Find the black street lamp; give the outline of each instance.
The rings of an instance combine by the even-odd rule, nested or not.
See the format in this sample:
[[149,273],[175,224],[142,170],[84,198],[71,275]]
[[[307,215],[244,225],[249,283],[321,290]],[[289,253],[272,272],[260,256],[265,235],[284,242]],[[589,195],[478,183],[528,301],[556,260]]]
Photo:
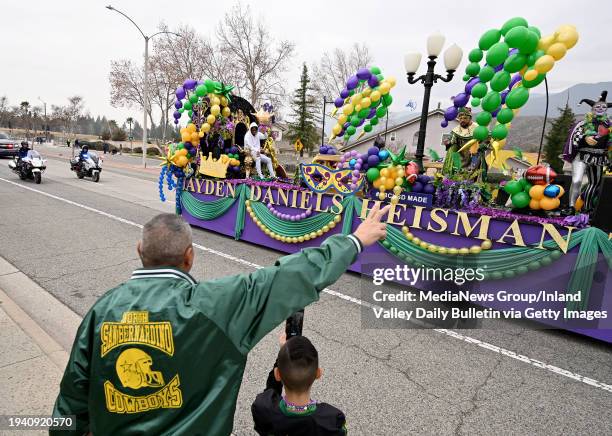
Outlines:
[[423,161],[429,106],[430,95],[433,84],[440,80],[444,82],[450,82],[454,76],[454,73],[459,65],[463,54],[462,49],[455,44],[446,49],[444,56],[444,60],[446,71],[446,76],[439,75],[434,72],[436,61],[444,45],[445,37],[439,33],[430,35],[427,41],[427,50],[428,54],[427,71],[425,74],[415,78],[421,59],[421,53],[410,53],[405,55],[405,66],[407,73],[407,79],[409,84],[414,84],[419,82],[423,83],[425,89],[422,108],[416,153],[415,158],[419,166],[421,172],[424,172]]
[[325,142],[325,125],[326,109],[326,105],[334,103],[334,101],[328,101],[326,95],[323,99],[323,106],[322,123],[321,144],[321,146],[323,146]]

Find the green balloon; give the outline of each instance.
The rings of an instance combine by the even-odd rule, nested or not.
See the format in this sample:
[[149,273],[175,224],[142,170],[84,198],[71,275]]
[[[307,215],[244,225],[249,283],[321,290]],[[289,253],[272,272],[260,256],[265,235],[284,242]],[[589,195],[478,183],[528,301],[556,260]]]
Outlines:
[[392,96],[389,94],[387,94],[382,96],[382,101],[384,106],[386,107],[391,105],[393,101]]
[[543,74],[538,74],[536,78],[532,81],[528,81],[523,78],[522,83],[523,87],[528,88],[532,88],[538,85],[545,79],[546,75],[545,73],[541,73]]
[[473,62],[467,65],[465,70],[466,74],[472,77],[473,77],[479,74],[480,69],[480,65],[476,62]]
[[482,100],[481,105],[484,111],[493,112],[501,105],[501,97],[498,91],[490,91]]
[[504,108],[499,111],[499,112],[496,117],[498,122],[502,124],[506,124],[512,121],[512,120],[514,116],[513,110],[509,108]]
[[492,78],[495,74],[495,70],[493,67],[489,66],[484,66],[480,71],[478,75],[479,78],[482,83],[485,83],[492,79]]
[[495,44],[487,51],[486,60],[490,67],[495,67],[503,63],[507,59],[509,51],[509,47],[507,43],[502,41]]
[[495,126],[491,133],[492,138],[499,140],[506,138],[508,131],[507,127],[503,124],[497,124],[499,125]]
[[193,111],[191,110],[188,111],[188,116],[191,117],[192,117],[193,113]]
[[368,124],[365,124],[363,130],[364,128],[364,131],[369,133],[370,132],[371,132],[373,128],[372,129],[372,125]]
[[195,92],[197,96],[201,97],[205,96],[207,92],[207,87],[203,84],[201,84],[196,87]]
[[370,124],[373,126],[377,125],[379,121],[379,118],[375,116],[370,119]]
[[483,51],[477,48],[474,49],[469,52],[468,57],[468,58],[470,62],[480,62],[483,58]]
[[215,86],[213,81],[211,79],[207,79],[203,82],[206,87],[208,93],[210,93],[214,91],[215,90]]
[[192,109],[192,105],[190,101],[186,101],[183,105],[183,108],[186,110],[190,110]]
[[370,73],[377,75],[381,73],[381,69],[379,67],[375,66],[374,66],[370,68]]
[[537,48],[540,39],[538,35],[534,32],[528,31],[527,33],[527,37],[523,44],[519,48],[520,53],[528,55],[534,52]]
[[478,98],[483,98],[486,94],[488,90],[486,84],[482,83],[477,83],[472,89],[472,96]]
[[479,98],[473,97],[475,98],[472,98],[470,103],[472,107],[476,107],[480,106],[480,98]]
[[366,118],[369,113],[369,108],[363,108],[365,109],[361,109],[358,113],[358,117],[361,119]]
[[182,114],[185,110],[184,107],[180,107],[182,108],[178,109],[178,112]]
[[481,50],[487,50],[501,39],[501,32],[497,29],[490,29],[483,34],[480,39],[478,45]]
[[357,116],[352,116],[350,122],[351,125],[355,127],[357,127],[361,121],[359,117]]
[[511,79],[511,74],[504,70],[499,70],[501,71],[496,72],[490,82],[490,86],[493,91],[501,92],[502,91],[509,86]]
[[376,76],[380,83],[381,82],[384,80],[384,76],[381,74],[377,74]]
[[530,67],[534,65],[537,59],[545,54],[545,52],[541,50],[539,50],[534,53],[530,54],[527,58],[527,65],[530,66]]
[[346,133],[350,136],[354,135],[356,131],[356,127],[351,125],[347,127]]
[[485,126],[477,126],[474,130],[473,134],[473,138],[479,141],[483,141],[487,138],[489,134],[489,129]]
[[538,37],[539,38],[541,38],[541,34],[540,29],[534,26],[529,26],[528,28],[531,32],[535,33]]
[[515,73],[521,70],[527,63],[527,56],[523,54],[519,53],[514,54],[509,56],[504,63],[504,70],[510,73]]
[[376,112],[376,116],[380,118],[384,117],[386,115],[387,111],[385,107],[381,106],[382,107],[377,108]]
[[527,101],[529,97],[529,90],[523,86],[519,86],[511,90],[508,94],[506,98],[505,102],[508,108],[513,109],[517,109],[524,105]]
[[510,195],[514,195],[523,191],[523,188],[519,181],[513,180],[511,181],[510,181],[503,187],[504,191]]
[[526,192],[519,192],[511,196],[512,203],[514,207],[519,208],[524,208],[528,206],[531,200],[529,196]]
[[517,48],[522,47],[525,43],[528,36],[528,32],[529,32],[527,28],[522,26],[518,26],[513,28],[509,30],[505,36],[504,41],[512,48]]
[[479,113],[476,117],[476,122],[481,126],[488,126],[492,119],[492,116],[490,112],[484,111]]
[[196,94],[192,94],[189,98],[189,100],[192,104],[196,104],[198,101],[198,96]]
[[463,81],[467,81],[466,82],[470,80],[471,76],[467,74],[466,74],[462,77]]
[[509,20],[505,23],[504,24],[501,29],[501,34],[504,35],[511,29],[520,26],[522,26],[526,28],[528,27],[528,23],[524,18],[520,17],[516,17]]
[[366,173],[366,178],[367,176],[368,181],[373,182],[379,178],[380,176],[380,171],[376,168],[369,168]]
[[523,184],[524,188],[523,190],[528,193],[529,193],[529,192],[533,185],[527,181],[525,181],[527,182]]

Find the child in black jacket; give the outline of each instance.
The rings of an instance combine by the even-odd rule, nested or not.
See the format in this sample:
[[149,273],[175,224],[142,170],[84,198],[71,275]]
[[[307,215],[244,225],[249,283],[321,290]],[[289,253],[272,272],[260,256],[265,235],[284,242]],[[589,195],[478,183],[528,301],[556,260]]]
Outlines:
[[[322,371],[318,364],[318,354],[316,349],[308,339],[302,336],[295,336],[285,342],[281,347],[274,368],[270,373],[266,385],[266,390],[258,395],[252,406],[252,414],[254,419],[256,432],[263,436],[312,436],[316,435],[343,436],[347,434],[345,417],[342,411],[328,404],[314,401],[310,399],[310,393],[313,382],[321,377]],[[281,337],[281,343],[284,342],[284,333]],[[285,395],[281,394],[284,385]]]

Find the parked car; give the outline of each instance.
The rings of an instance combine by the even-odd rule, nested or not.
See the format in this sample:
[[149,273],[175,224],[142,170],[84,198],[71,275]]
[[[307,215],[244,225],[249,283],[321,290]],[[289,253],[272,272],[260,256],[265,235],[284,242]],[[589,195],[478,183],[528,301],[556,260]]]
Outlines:
[[12,138],[8,135],[6,133],[0,132],[0,157],[13,157],[18,155],[18,151],[20,146],[19,140]]

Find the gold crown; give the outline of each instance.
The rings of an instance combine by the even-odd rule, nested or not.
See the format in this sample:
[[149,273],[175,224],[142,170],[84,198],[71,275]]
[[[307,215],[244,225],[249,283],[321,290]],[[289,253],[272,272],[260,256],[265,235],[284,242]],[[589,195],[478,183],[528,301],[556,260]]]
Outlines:
[[219,159],[214,160],[210,152],[207,158],[200,152],[200,163],[198,169],[199,174],[217,178],[226,178],[227,167],[228,167],[230,160],[227,155],[221,155]]

